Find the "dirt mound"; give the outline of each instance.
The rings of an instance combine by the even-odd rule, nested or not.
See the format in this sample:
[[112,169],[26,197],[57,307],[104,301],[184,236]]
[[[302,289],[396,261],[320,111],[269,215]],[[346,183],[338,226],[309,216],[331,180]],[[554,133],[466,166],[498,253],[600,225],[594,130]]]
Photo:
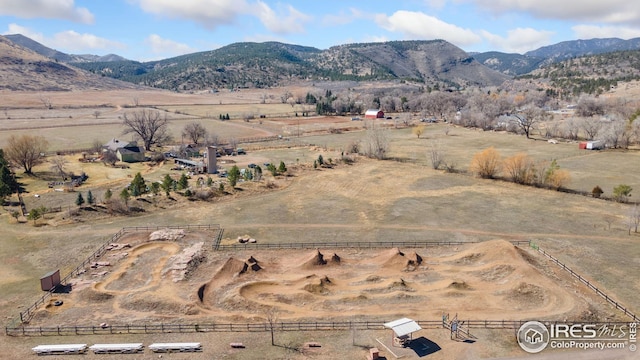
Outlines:
[[496,281],[501,280],[507,277],[513,273],[516,269],[513,265],[502,264],[500,265],[496,265],[484,270],[478,272],[478,274],[482,280],[487,281]]
[[387,259],[383,263],[383,267],[391,269],[406,271],[415,271],[422,262],[423,260],[421,256],[414,252],[406,254],[401,251],[397,248],[393,248],[393,252],[387,252],[378,256],[377,258]]
[[242,274],[246,272],[248,268],[248,264],[241,260],[230,257],[225,263],[219,271],[214,275],[214,279],[223,279],[221,278],[229,279],[235,276]]
[[307,268],[310,267],[323,266],[327,264],[327,262],[324,258],[324,256],[318,249],[314,254],[303,263],[303,267]]
[[472,290],[473,288],[464,281],[458,282],[459,281],[454,281],[447,287],[451,289],[462,290]]
[[474,244],[467,249],[454,256],[450,262],[457,265],[481,265],[497,261],[506,262],[522,258],[514,245],[507,241],[498,239],[499,240],[494,240],[486,241]]
[[328,288],[332,283],[332,282],[327,276],[323,276],[325,277],[320,278],[318,282],[306,284],[303,288],[306,291],[310,293],[315,294],[325,295],[329,293],[329,289]]
[[506,294],[506,299],[515,302],[528,306],[539,306],[543,305],[546,297],[544,289],[536,285],[524,282],[521,282],[520,284],[510,290]]
[[479,259],[483,257],[483,254],[479,253],[472,253],[463,256],[453,262],[456,264],[466,265],[476,263]]
[[259,265],[258,260],[252,256],[246,261],[244,261],[231,257],[224,264],[215,274],[209,282],[199,287],[198,292],[197,290],[198,297],[201,303],[207,303],[212,291],[213,291],[220,286],[227,284],[237,277],[251,271],[252,272],[256,272],[262,270],[262,267]]
[[392,282],[387,288],[388,290],[397,291],[415,291],[414,289],[410,287],[404,279],[400,278],[400,279],[401,280]]

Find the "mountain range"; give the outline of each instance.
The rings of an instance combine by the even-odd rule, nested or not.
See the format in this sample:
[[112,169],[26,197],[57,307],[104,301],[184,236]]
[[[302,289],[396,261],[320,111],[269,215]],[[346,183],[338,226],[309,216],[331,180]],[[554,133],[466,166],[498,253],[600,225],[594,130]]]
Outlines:
[[[522,54],[510,54],[498,52],[475,53],[471,54],[443,40],[413,41],[393,41],[378,43],[360,43],[335,46],[325,50],[304,46],[275,42],[253,43],[234,43],[215,50],[194,53],[157,61],[139,62],[125,59],[117,55],[70,55],[49,48],[22,35],[8,35],[0,38],[0,47],[10,46],[15,54],[18,48],[26,52],[35,52],[26,57],[41,56],[35,73],[43,73],[43,68],[54,69],[62,75],[81,74],[85,78],[122,80],[133,84],[179,91],[197,91],[224,88],[261,87],[278,86],[295,81],[386,80],[397,80],[422,83],[427,87],[463,88],[469,86],[497,86],[516,76],[535,74],[539,70],[561,61],[587,55],[603,54],[618,51],[639,51],[640,38],[625,40],[615,38],[568,41],[544,47]],[[0,55],[0,72],[6,72],[6,65],[18,66],[16,58]],[[47,89],[66,88],[60,83],[54,81]],[[119,82],[111,82],[109,86],[118,86]],[[33,58],[28,64],[34,66]],[[9,88],[1,83],[0,88]],[[9,54],[8,50],[0,53]]]

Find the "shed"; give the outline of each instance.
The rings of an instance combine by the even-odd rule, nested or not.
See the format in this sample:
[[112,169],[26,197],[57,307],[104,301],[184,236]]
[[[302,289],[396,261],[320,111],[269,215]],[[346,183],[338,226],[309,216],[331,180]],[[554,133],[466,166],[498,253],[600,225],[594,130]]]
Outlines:
[[394,334],[393,341],[393,345],[405,346],[411,341],[412,337],[412,333],[418,331],[422,329],[418,323],[408,318],[402,318],[397,320],[389,322],[384,324],[384,327],[392,330]]
[[50,291],[60,284],[61,281],[60,276],[60,271],[59,269],[50,272],[46,274],[40,279],[42,292],[43,291]]
[[114,152],[119,160],[123,162],[136,162],[145,160],[145,153],[143,147],[138,146],[137,142],[133,141],[129,142],[125,141],[121,141],[117,139],[113,139],[103,145],[103,151],[110,151]]
[[384,112],[378,109],[368,109],[370,110],[366,110],[364,117],[366,119],[371,119],[384,118]]

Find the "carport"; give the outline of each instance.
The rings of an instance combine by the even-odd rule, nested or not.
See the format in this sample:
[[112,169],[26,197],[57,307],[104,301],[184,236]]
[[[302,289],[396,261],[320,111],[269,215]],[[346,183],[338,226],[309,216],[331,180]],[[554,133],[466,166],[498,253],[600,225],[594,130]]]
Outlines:
[[422,329],[418,323],[408,318],[402,318],[397,320],[389,322],[384,324],[384,327],[393,330],[393,346],[407,346],[411,342],[412,338],[412,333],[418,331]]

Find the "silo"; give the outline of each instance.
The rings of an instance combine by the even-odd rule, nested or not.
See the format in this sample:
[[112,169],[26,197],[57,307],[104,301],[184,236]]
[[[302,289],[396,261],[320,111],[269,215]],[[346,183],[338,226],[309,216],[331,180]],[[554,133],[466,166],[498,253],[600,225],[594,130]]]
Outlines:
[[209,146],[208,145],[206,154],[207,158],[207,173],[209,174],[213,174],[217,173],[217,167],[216,160],[217,148],[214,146]]

